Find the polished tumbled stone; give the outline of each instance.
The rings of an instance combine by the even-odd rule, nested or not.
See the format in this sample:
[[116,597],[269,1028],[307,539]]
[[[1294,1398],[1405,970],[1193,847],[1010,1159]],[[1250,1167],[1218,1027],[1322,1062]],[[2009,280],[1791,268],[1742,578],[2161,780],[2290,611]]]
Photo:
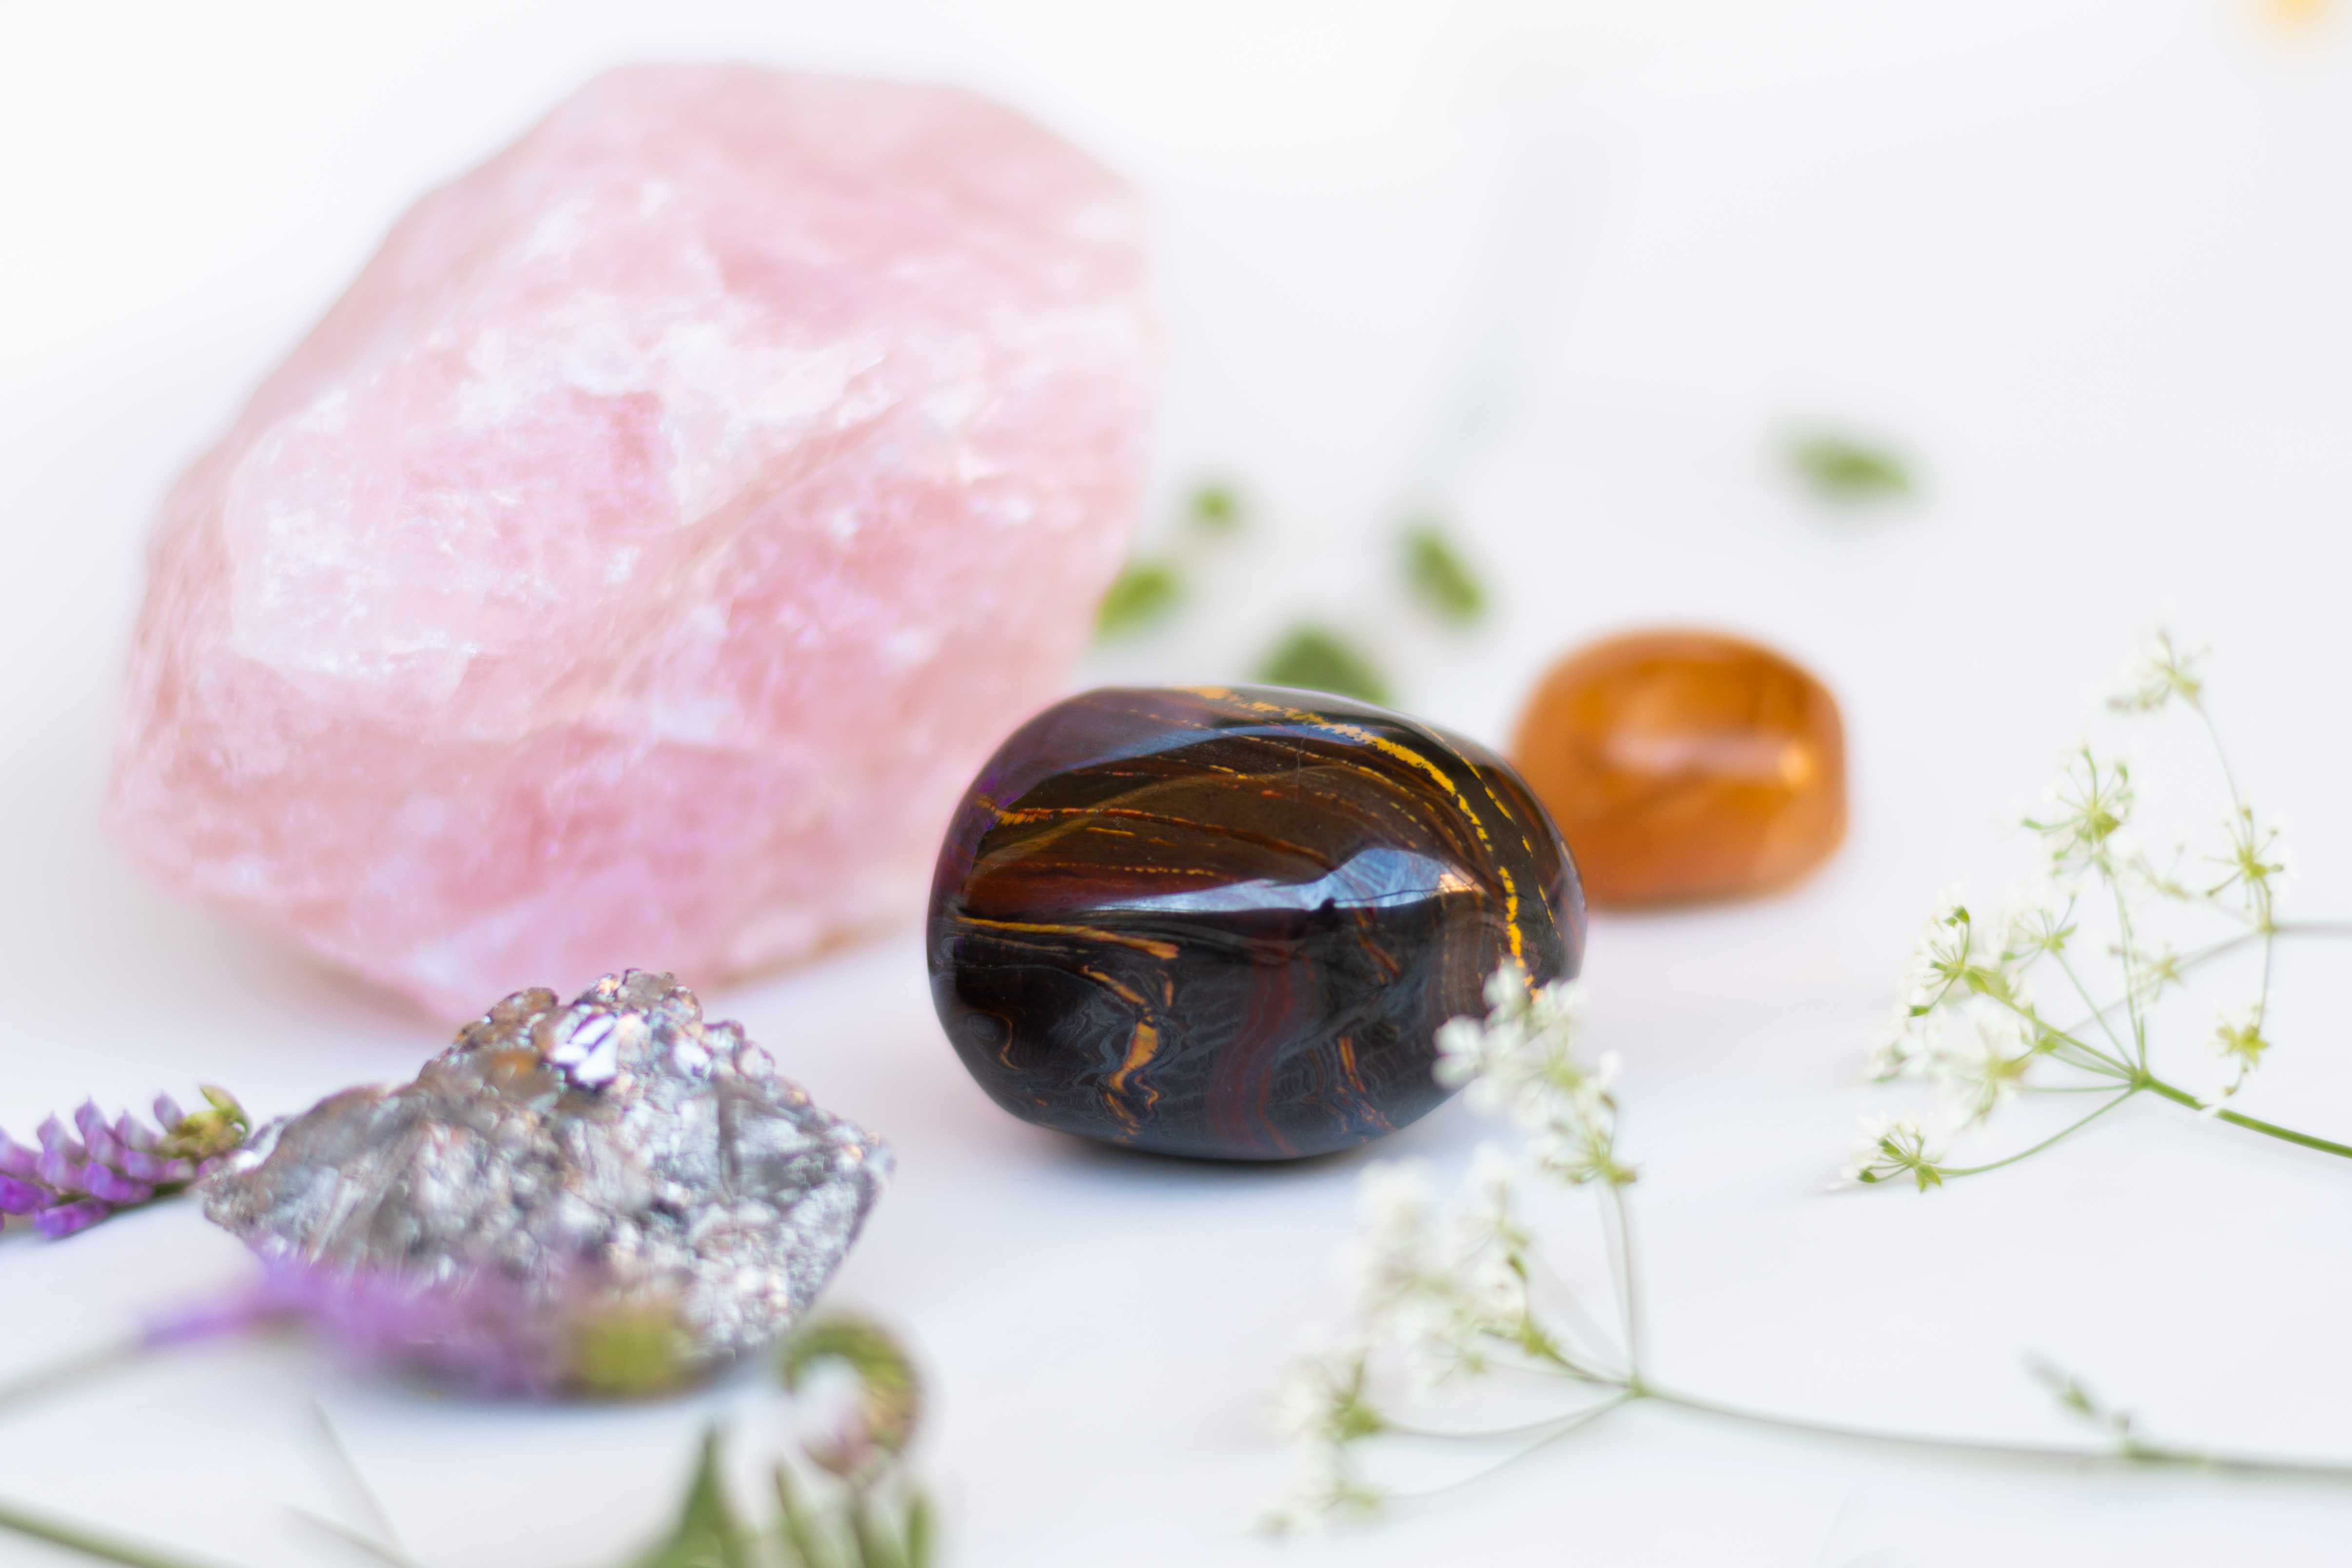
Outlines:
[[1546,812],[1507,763],[1479,745],[1369,704],[1286,689],[1097,689],[1049,708],[1005,742],[969,790],[940,855],[928,941],[935,1003],[950,1041],[984,1089],[1016,1117],[1083,1136],[1163,1153],[1250,1160],[1295,1158],[1355,1145],[1416,1120],[1446,1096],[1433,1077],[1434,1031],[1450,1017],[1483,1011],[1482,984],[1504,959],[1516,959],[1538,984],[1577,973],[1585,923],[1577,871]]
[[1744,640],[1704,632],[1660,631],[1621,636],[1576,651],[1546,673],[1520,722],[1512,756],[1569,839],[1594,905],[1632,907],[1751,895],[1783,888],[1807,875],[1832,853],[1844,836],[1847,810],[1843,728],[1836,702],[1821,681],[1780,654]]

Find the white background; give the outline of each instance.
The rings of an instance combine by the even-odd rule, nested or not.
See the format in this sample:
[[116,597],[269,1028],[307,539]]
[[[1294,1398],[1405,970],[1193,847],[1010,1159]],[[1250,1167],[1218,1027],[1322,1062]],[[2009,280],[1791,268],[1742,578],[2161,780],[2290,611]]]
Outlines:
[[[2343,1331],[2352,1169],[2147,1103],[2028,1166],[1939,1194],[1822,1194],[1857,1113],[1906,1098],[1854,1081],[1895,969],[1936,887],[2000,876],[2000,816],[2032,794],[2137,633],[2163,620],[2220,648],[2212,690],[2241,769],[2292,825],[2298,913],[2352,913],[2345,534],[2352,526],[2352,16],[2290,28],[2252,0],[1558,0],[1548,5],[1256,0],[891,4],[0,4],[0,1125],[216,1079],[273,1114],[352,1082],[404,1077],[446,1037],[437,1025],[135,879],[95,826],[144,530],[163,489],[354,272],[408,200],[499,146],[597,67],[635,58],[730,58],[965,82],[1019,104],[1130,174],[1158,204],[1172,351],[1157,513],[1199,475],[1232,475],[1255,501],[1255,532],[1179,627],[1100,659],[1088,679],[1234,679],[1296,615],[1318,614],[1378,644],[1412,710],[1497,742],[1545,662],[1603,630],[1665,620],[1748,631],[1809,662],[1839,693],[1852,737],[1854,829],[1839,858],[1798,893],[1747,907],[1594,922],[1589,961],[1595,1044],[1620,1051],[1657,1372],[1700,1392],[1831,1419],[2037,1442],[2084,1437],[2021,1370],[2031,1353],[2063,1362],[2178,1442],[2352,1460],[2352,1347]],[[915,931],[718,998],[823,1100],[893,1139],[903,1173],[835,1289],[907,1329],[937,1396],[925,1467],[946,1503],[952,1562],[978,1568],[1432,1560],[1822,1565],[2342,1562],[2352,1489],[1953,1463],[1730,1430],[1643,1410],[1373,1531],[1276,1545],[1247,1531],[1287,1475],[1259,1407],[1303,1321],[1339,1311],[1331,1268],[1363,1159],[1412,1152],[1455,1171],[1487,1128],[1458,1104],[1366,1154],[1269,1170],[1118,1157],[1013,1123],[983,1101],[936,1033]],[[417,1556],[436,1568],[610,1563],[657,1527],[705,1420],[730,1414],[753,1451],[780,1418],[756,1378],[646,1409],[470,1406],[346,1370],[320,1351],[273,1342],[202,1350],[0,1415],[0,1497],[250,1568],[359,1561],[289,1510],[365,1521],[318,1430],[325,1409]],[[153,1307],[236,1280],[242,1252],[184,1205],[122,1218],[65,1246],[0,1237],[0,1378],[102,1344]],[[2338,954],[2294,951],[2253,1111],[2352,1138],[2352,1037]],[[1917,460],[1923,501],[1871,517],[1822,512],[1775,463],[1780,432],[1818,419],[1886,436]],[[1498,595],[1492,624],[1458,638],[1413,623],[1391,587],[1391,531],[1420,505],[1442,508]],[[2215,809],[2208,775],[2174,758],[2157,782],[2190,817]],[[2194,1041],[2221,996],[2183,1004],[2179,1074],[2214,1080]],[[0,1563],[62,1561],[0,1540]]]

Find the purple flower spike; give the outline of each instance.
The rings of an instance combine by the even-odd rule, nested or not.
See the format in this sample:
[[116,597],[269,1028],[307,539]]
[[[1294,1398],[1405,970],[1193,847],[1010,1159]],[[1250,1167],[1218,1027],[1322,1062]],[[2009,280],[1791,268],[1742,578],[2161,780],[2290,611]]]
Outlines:
[[58,1239],[87,1228],[106,1217],[113,1211],[108,1204],[95,1199],[86,1198],[48,1207],[34,1216],[34,1225],[38,1233],[52,1239]]
[[85,1168],[84,1187],[90,1196],[120,1207],[146,1201],[155,1195],[154,1185],[131,1179],[93,1160]]
[[168,1096],[158,1098],[157,1109],[173,1112],[156,1131],[126,1113],[110,1121],[93,1101],[86,1101],[73,1115],[79,1140],[54,1115],[38,1129],[38,1150],[26,1148],[0,1132],[0,1215],[28,1215],[40,1234],[55,1238],[75,1234],[122,1208],[186,1188],[206,1168],[243,1143],[251,1125],[241,1107],[222,1090],[207,1087],[205,1110],[184,1115]]
[[0,1131],[0,1174],[28,1182],[37,1179],[37,1152],[17,1143],[4,1131]]

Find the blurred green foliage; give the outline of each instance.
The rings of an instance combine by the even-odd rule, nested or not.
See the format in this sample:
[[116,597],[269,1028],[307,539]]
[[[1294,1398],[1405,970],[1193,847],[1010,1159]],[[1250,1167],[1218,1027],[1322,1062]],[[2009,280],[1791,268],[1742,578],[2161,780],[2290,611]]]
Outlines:
[[1293,629],[1261,665],[1255,679],[1268,684],[1326,692],[1383,705],[1391,700],[1389,683],[1374,664],[1349,642],[1324,627],[1305,624]]
[[1211,533],[1230,534],[1241,531],[1244,516],[1243,505],[1237,491],[1228,485],[1204,482],[1192,492],[1188,508],[1189,520],[1195,528]]
[[1799,434],[1789,440],[1786,456],[1796,476],[1820,499],[1841,504],[1869,503],[1909,499],[1917,489],[1909,467],[1901,457],[1882,446],[1837,433],[1816,431]]
[[1244,530],[1247,511],[1236,489],[1222,483],[1203,483],[1190,492],[1182,507],[1181,527],[1173,547],[1163,554],[1134,558],[1113,583],[1097,607],[1097,637],[1110,640],[1139,632],[1163,622],[1179,607],[1189,592],[1191,576],[1204,552],[1229,542]]
[[1486,589],[1435,522],[1423,522],[1412,528],[1403,539],[1405,581],[1418,600],[1440,617],[1457,626],[1467,626],[1480,619],[1486,607]]
[[1165,619],[1181,601],[1184,588],[1175,569],[1163,562],[1140,560],[1129,563],[1107,591],[1097,610],[1097,636],[1107,638],[1129,635]]

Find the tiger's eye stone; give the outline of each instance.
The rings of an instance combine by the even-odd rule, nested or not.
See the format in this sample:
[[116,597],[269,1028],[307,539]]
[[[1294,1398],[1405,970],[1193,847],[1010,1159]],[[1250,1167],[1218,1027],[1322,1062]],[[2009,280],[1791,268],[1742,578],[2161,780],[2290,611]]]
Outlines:
[[1512,768],[1482,746],[1371,705],[1283,688],[1096,689],[1047,709],[1005,742],[969,789],[941,848],[929,910],[929,956],[935,1004],[950,1042],[984,1089],[1014,1116],[1082,1136],[1169,1154],[1242,1160],[1289,1159],[1349,1147],[1415,1121],[1449,1093],[1433,1079],[1434,1030],[1451,1016],[1483,1012],[1482,985],[1503,959],[1516,957],[1538,984],[1576,973],[1585,917],[1576,868],[1547,814]]
[[1753,894],[1790,883],[1826,859],[1843,837],[1846,816],[1843,729],[1835,702],[1821,682],[1785,658],[1749,642],[1701,632],[1651,632],[1617,637],[1572,653],[1546,675],[1520,721],[1513,757],[1571,845],[1594,905],[1633,906]]

